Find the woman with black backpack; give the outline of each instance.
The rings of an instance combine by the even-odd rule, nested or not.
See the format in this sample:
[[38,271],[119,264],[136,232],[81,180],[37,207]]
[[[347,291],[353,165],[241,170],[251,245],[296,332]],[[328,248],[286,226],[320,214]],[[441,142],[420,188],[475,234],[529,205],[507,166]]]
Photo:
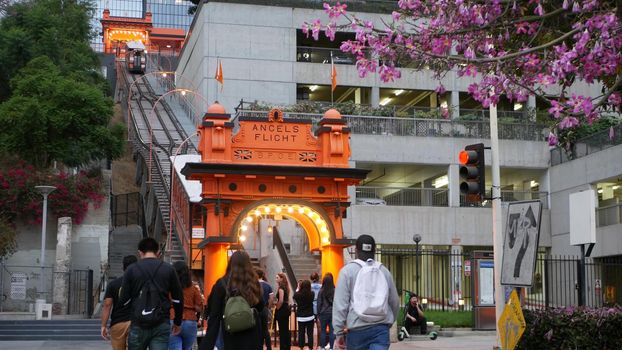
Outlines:
[[262,350],[262,325],[259,316],[264,307],[262,296],[262,290],[248,254],[242,251],[237,251],[232,254],[227,268],[229,272],[215,283],[212,289],[210,297],[208,327],[206,336],[200,345],[199,350],[212,350],[215,344],[222,325],[225,350],[234,349]]
[[335,288],[332,273],[327,273],[324,277],[321,288],[318,295],[318,303],[317,305],[318,315],[320,322],[320,346],[324,349],[329,342],[330,344],[330,349],[333,349],[335,338],[332,323],[332,310]]

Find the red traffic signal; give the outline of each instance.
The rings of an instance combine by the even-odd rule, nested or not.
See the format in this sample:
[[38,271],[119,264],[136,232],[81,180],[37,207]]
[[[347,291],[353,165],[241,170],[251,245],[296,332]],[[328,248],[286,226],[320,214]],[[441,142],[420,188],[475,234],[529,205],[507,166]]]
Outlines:
[[485,197],[485,170],[484,147],[483,143],[467,145],[464,150],[461,150],[458,157],[461,165],[459,171],[460,176],[463,180],[460,184],[460,191],[467,196],[467,202],[474,203],[480,203]]

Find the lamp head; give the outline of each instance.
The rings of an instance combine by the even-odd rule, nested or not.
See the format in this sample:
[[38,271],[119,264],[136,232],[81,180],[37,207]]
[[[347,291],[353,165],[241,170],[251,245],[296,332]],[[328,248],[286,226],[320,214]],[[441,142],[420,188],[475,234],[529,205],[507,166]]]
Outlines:
[[413,240],[415,243],[419,243],[422,239],[421,235],[420,234],[417,234],[413,235]]
[[45,196],[57,189],[56,188],[55,186],[48,186],[42,185],[40,186],[35,186],[35,189],[41,194]]

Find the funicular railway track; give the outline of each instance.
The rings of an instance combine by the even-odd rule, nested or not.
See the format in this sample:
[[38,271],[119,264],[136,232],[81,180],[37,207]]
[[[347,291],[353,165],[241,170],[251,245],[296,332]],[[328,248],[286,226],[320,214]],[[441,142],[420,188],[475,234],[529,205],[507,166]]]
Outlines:
[[[142,75],[129,73],[122,64],[118,64],[117,69],[121,78],[120,83],[125,94],[125,102],[130,93],[129,109],[126,113],[131,113],[131,118],[128,118],[129,126],[129,139],[135,152],[141,155],[144,162],[149,181],[147,190],[152,191],[145,202],[147,207],[153,207],[158,208],[161,221],[159,221],[157,212],[152,215],[155,219],[154,232],[164,230],[171,235],[171,247],[163,247],[171,252],[170,257],[171,261],[181,260],[185,259],[185,253],[180,244],[177,236],[168,232],[170,225],[170,208],[171,164],[170,157],[187,137],[185,132],[165,99],[162,99],[155,105],[161,95],[157,94],[147,78],[141,78]],[[196,153],[196,147],[191,143],[180,153]],[[158,203],[153,203],[154,199]]]

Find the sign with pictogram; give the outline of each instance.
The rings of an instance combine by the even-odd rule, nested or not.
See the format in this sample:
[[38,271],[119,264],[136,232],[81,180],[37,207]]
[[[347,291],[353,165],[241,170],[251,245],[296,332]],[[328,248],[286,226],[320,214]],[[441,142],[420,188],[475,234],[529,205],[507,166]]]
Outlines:
[[518,343],[525,329],[526,325],[521,306],[516,290],[512,290],[509,301],[506,305],[502,314],[498,322],[498,327],[501,340],[502,350],[513,350]]
[[11,273],[11,283],[10,298],[14,300],[26,300],[26,282],[28,278],[26,274],[21,272]]
[[467,277],[471,276],[471,261],[469,260],[465,260],[464,263],[464,273],[465,277]]

